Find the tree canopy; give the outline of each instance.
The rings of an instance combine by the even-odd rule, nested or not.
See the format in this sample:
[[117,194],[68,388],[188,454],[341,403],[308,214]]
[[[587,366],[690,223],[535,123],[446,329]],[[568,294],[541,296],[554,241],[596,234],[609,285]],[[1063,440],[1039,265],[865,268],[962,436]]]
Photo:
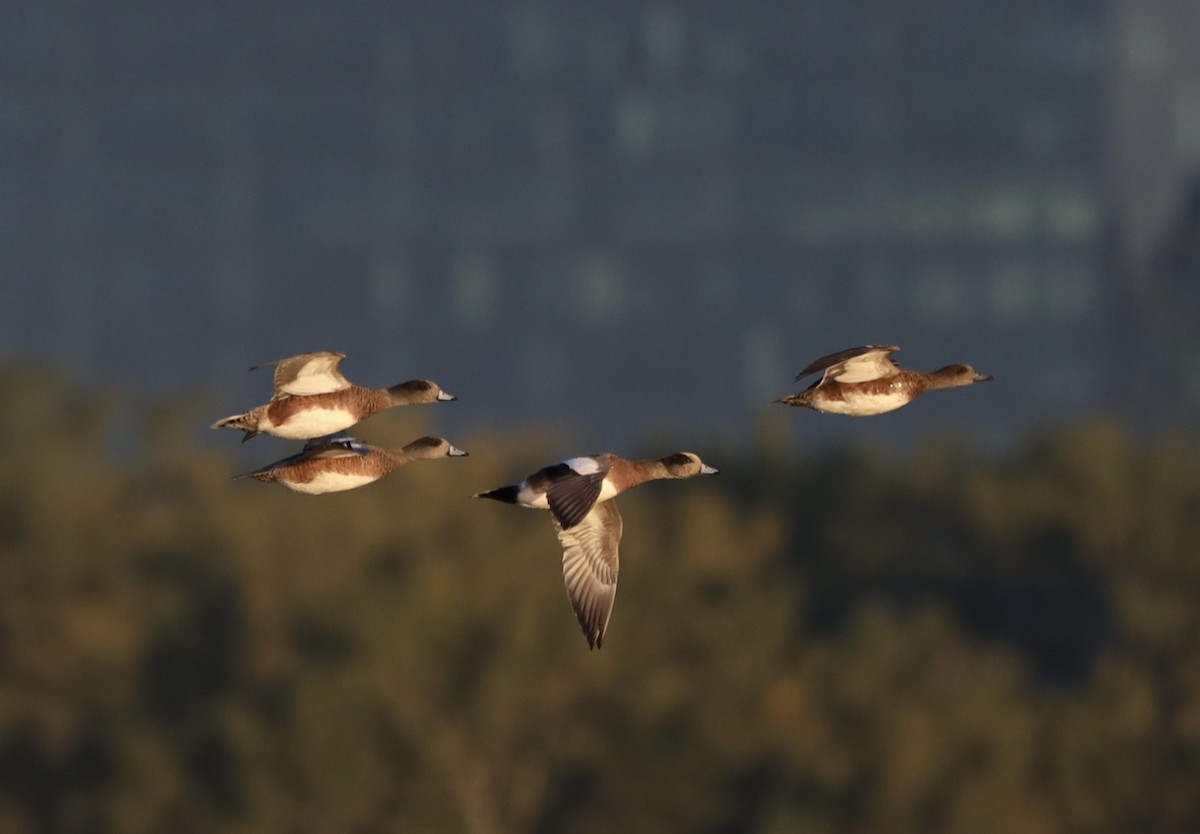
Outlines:
[[[150,402],[130,394],[131,407],[55,373],[6,366],[0,428],[9,440],[0,474],[0,832],[583,832],[1023,832],[1192,831],[1200,814],[1200,455],[1194,438],[1137,439],[1106,423],[1034,434],[1013,454],[985,455],[961,442],[932,443],[906,458],[849,450],[812,458],[776,448],[715,460],[723,476],[677,487],[649,485],[624,498],[621,586],[604,650],[589,653],[563,592],[559,548],[547,515],[467,499],[566,454],[551,435],[454,437],[472,456],[467,464],[415,464],[361,490],[316,498],[233,480],[232,452],[201,435],[209,416],[200,401]],[[401,443],[427,430],[426,415],[396,414],[372,419],[372,441]]]

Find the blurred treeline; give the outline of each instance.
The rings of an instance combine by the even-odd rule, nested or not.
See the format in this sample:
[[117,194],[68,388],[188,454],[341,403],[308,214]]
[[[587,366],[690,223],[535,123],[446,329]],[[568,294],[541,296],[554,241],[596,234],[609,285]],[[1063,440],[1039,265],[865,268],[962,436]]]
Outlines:
[[[0,834],[11,832],[764,832],[1187,832],[1200,825],[1200,455],[1193,439],[1140,440],[1104,423],[1044,433],[1003,458],[986,458],[961,441],[934,442],[907,458],[864,452],[809,457],[765,436],[754,454],[699,450],[724,471],[720,478],[644,487],[624,500],[623,579],[605,649],[588,653],[562,589],[558,546],[547,516],[465,498],[571,453],[554,435],[451,437],[473,457],[416,464],[359,491],[315,498],[231,478],[237,435],[206,438],[211,402],[147,403],[82,386],[54,372],[7,366],[0,422],[6,442],[0,484]],[[360,432],[374,442],[398,444],[436,426],[434,410],[408,409],[375,419]],[[257,464],[291,453],[293,446],[262,438],[250,444]]]

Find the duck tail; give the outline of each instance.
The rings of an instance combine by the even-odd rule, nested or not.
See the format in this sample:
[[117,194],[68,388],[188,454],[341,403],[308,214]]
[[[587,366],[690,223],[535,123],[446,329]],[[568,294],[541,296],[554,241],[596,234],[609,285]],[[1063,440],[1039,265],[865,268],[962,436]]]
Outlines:
[[258,421],[256,413],[252,411],[241,414],[233,415],[222,419],[212,424],[211,428],[216,429],[225,427],[242,430],[245,434],[242,439],[243,443],[258,434],[257,425]]
[[516,504],[519,491],[519,487],[515,485],[509,485],[485,492],[477,493],[472,497],[479,498],[487,498],[510,504]]

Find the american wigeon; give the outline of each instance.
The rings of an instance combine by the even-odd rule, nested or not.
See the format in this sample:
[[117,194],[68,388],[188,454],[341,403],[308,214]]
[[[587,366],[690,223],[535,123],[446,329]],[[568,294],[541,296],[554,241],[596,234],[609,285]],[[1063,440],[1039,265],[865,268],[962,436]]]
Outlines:
[[350,383],[338,370],[346,355],[333,352],[316,352],[252,366],[250,370],[275,364],[274,393],[271,401],[246,412],[218,420],[211,428],[229,427],[244,431],[243,442],[262,432],[287,439],[309,439],[327,436],[342,431],[375,414],[392,407],[458,399],[429,380],[415,379],[386,388],[372,389]]
[[375,447],[350,437],[339,435],[308,441],[302,452],[236,478],[248,477],[267,483],[275,482],[293,491],[309,494],[319,494],[349,490],[371,483],[410,461],[448,457],[467,456],[467,452],[455,447],[441,437],[422,437],[397,450]]
[[931,372],[920,372],[899,368],[889,357],[900,349],[896,346],[868,345],[830,354],[814,361],[796,376],[797,381],[815,372],[823,371],[822,376],[804,391],[774,401],[792,406],[811,408],[822,412],[859,416],[880,414],[900,408],[928,390],[961,386],[991,380],[992,376],[979,373],[969,365],[953,364]]
[[591,649],[601,648],[614,600],[618,573],[618,549],[622,532],[622,520],[613,498],[623,492],[650,480],[684,478],[717,473],[716,469],[706,464],[694,453],[682,452],[659,459],[629,460],[610,453],[573,458],[540,470],[519,483],[474,495],[534,509],[549,509],[563,549],[563,574],[567,593]]

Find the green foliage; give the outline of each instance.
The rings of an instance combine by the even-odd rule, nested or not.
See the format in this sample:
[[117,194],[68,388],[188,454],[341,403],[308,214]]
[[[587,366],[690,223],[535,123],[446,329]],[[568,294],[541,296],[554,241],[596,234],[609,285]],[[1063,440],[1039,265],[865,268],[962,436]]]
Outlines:
[[[848,452],[814,460],[775,453],[722,460],[720,479],[645,486],[623,500],[622,582],[604,651],[588,652],[563,591],[558,546],[547,515],[466,498],[570,452],[546,439],[487,436],[454,438],[473,453],[467,460],[417,463],[359,491],[314,498],[231,478],[233,452],[205,435],[209,416],[200,403],[119,405],[49,372],[4,368],[0,425],[10,440],[0,484],[0,832],[601,832],[1020,832],[1189,831],[1200,816],[1200,452],[1184,438],[1139,445],[1108,424],[1034,437],[1020,453],[993,461],[962,445],[930,445],[907,462]],[[396,443],[426,431],[422,415],[396,414],[372,420],[371,438]],[[264,460],[283,448],[268,438],[254,441]]]

